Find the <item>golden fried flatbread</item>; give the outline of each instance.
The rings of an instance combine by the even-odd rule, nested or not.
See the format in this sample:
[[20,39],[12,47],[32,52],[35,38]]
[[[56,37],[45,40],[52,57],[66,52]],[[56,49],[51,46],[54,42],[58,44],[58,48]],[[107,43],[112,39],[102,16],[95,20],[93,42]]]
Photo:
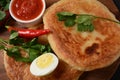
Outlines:
[[105,67],[111,64],[117,59],[120,57],[120,25],[117,24],[109,21],[98,19],[94,20],[93,25],[94,23],[95,29],[93,32],[80,32],[75,29],[75,25],[74,27],[65,27],[64,22],[62,21],[58,21],[58,18],[56,14],[59,12],[69,12],[77,14],[89,14],[97,16],[111,19],[116,20],[114,16],[103,4],[96,0],[61,0],[50,7],[46,12],[43,18],[43,19],[45,26],[43,26],[47,29],[49,29],[53,32],[52,33],[48,35],[48,39],[51,46],[54,51],[60,59],[61,59],[70,65],[79,70],[86,71],[88,71],[96,69]]
[[77,71],[79,70],[74,69],[67,64],[61,60],[60,61],[58,66],[56,70],[52,73],[46,76],[40,77],[33,76],[30,72],[29,67],[30,69],[30,64],[25,63],[21,62],[16,62],[13,58],[9,57],[5,54],[4,55],[4,63],[7,74],[10,79],[11,80],[78,80],[79,76],[82,75],[83,72]]

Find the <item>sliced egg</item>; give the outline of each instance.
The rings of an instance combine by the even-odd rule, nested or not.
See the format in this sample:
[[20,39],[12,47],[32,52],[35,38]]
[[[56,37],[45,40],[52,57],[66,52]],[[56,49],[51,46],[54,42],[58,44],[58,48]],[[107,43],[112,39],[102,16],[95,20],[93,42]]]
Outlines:
[[49,74],[55,70],[57,66],[59,61],[56,55],[52,53],[46,53],[44,54],[43,54],[37,58],[31,63],[30,67],[30,71],[33,75],[38,76],[44,76]]

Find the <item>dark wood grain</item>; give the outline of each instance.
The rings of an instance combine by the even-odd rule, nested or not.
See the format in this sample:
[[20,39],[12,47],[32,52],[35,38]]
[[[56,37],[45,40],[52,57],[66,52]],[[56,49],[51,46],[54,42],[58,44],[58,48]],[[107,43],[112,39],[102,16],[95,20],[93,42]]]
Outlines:
[[[92,71],[88,72],[85,72],[80,78],[80,80],[110,80],[110,79],[113,75],[118,67],[118,66],[120,63],[120,59],[117,60],[117,61],[110,66],[102,69]],[[112,0],[98,0],[100,1],[107,6],[112,13],[114,13],[117,19],[120,20],[120,13],[114,4]],[[3,54],[0,50],[0,80],[9,80],[7,76],[4,68],[3,59]],[[7,32],[2,32],[4,33],[0,33],[0,38],[7,39],[8,39],[9,33]],[[59,1],[57,0],[46,0],[47,4],[47,8],[49,6],[54,2]]]
[[108,7],[109,10],[114,14],[115,14],[116,17],[119,21],[120,19],[120,13],[116,6],[115,5],[113,1],[114,0],[98,0]]

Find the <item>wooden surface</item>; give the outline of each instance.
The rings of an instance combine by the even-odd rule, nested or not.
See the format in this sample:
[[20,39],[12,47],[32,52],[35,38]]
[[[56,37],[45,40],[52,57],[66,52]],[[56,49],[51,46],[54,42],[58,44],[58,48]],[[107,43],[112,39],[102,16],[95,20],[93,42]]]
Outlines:
[[[110,66],[103,69],[95,70],[96,71],[85,72],[80,78],[80,80],[110,80],[110,79],[113,75],[118,67],[118,66],[120,63],[120,59],[118,59],[115,63]],[[110,11],[114,13],[117,19],[120,20],[120,13],[114,4],[112,0],[98,0],[100,1],[108,7]],[[9,80],[7,76],[4,68],[3,59],[3,55],[0,51],[0,80]],[[8,34],[7,32],[2,32],[4,33],[0,33],[0,38],[2,38],[7,39],[9,35]],[[54,2],[58,0],[56,0],[46,0],[47,2],[47,6],[49,6]]]

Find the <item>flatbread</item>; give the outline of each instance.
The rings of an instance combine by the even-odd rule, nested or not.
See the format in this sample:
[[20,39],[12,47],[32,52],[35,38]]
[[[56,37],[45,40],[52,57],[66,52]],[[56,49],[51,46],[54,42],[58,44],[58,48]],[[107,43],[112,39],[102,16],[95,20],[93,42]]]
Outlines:
[[91,14],[97,16],[111,19],[116,20],[115,17],[103,4],[96,0],[61,0],[50,7],[46,12],[43,18],[43,21],[45,25],[45,29],[49,29],[53,32],[52,33],[48,35],[48,39],[51,46],[54,51],[58,57],[73,67],[79,70],[86,71],[94,70],[95,69],[102,68],[108,66],[118,59],[120,56],[120,25],[117,24],[112,22],[99,19],[96,19],[93,23],[95,27],[95,30],[92,32],[82,32],[76,31],[75,25],[74,27],[66,28],[63,21],[58,21],[57,13],[65,11],[70,12],[77,14]]
[[13,58],[9,57],[4,53],[4,61],[5,69],[10,80],[78,80],[79,76],[82,75],[83,72],[79,71],[75,69],[74,69],[67,64],[61,60],[60,61],[58,66],[56,70],[52,73],[48,75],[41,77],[37,77],[33,75],[30,73],[30,69],[28,68],[30,68],[30,64],[25,63],[21,62],[16,62]]

